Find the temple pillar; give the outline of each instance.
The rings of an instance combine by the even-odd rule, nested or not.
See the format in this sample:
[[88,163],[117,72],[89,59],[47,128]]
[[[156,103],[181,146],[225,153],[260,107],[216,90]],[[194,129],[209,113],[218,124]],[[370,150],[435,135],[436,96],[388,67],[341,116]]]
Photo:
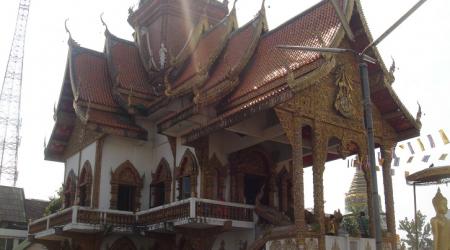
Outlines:
[[325,135],[323,129],[319,126],[315,126],[313,133],[313,184],[314,196],[314,214],[317,221],[319,225],[319,231],[320,235],[319,242],[319,249],[325,249],[325,239],[326,227],[325,223],[324,202],[324,197],[323,176],[327,154],[327,148],[328,144],[327,135]]
[[302,130],[302,120],[299,114],[295,114],[281,109],[275,108],[275,111],[282,127],[291,145],[292,151],[292,160],[293,164],[292,173],[292,192],[294,207],[294,219],[298,245],[305,246],[305,234],[306,230],[305,223],[304,188],[303,175],[304,172],[303,167],[303,153]]
[[290,139],[292,148],[293,170],[292,178],[293,184],[294,215],[298,242],[302,245],[304,245],[305,237],[304,239],[305,227],[305,212],[304,199],[303,164],[303,156],[302,133],[302,126],[300,118],[294,116],[292,127],[292,136]]
[[[392,176],[391,171],[392,153],[392,149],[393,151],[396,144],[392,143],[387,145],[383,145],[381,149],[381,153],[383,158],[382,168],[383,174],[383,180],[384,190],[385,202],[386,214],[387,230],[391,237],[396,235],[395,215],[394,202],[393,193]],[[394,244],[392,249],[396,249]]]
[[361,167],[364,173],[365,181],[366,179],[367,191],[367,200],[368,206],[369,226],[369,235],[371,238],[375,238],[375,227],[373,209],[373,204],[372,185],[370,167],[368,164],[367,159],[367,155],[364,155],[360,157],[361,161]]

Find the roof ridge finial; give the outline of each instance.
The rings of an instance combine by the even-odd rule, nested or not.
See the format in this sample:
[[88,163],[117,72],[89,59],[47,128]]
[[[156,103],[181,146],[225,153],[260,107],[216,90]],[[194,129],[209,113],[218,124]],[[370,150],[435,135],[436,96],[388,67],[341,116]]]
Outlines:
[[102,24],[105,28],[105,33],[109,34],[110,33],[107,25],[103,18],[104,13],[103,11],[100,15],[100,19]]
[[79,45],[73,38],[69,29],[67,25],[67,23],[69,19],[70,18],[66,18],[64,24],[65,30],[67,34],[68,32],[69,36],[68,42],[69,46],[70,46],[74,45],[79,46]]
[[232,9],[236,9],[236,4],[238,0],[234,0]]

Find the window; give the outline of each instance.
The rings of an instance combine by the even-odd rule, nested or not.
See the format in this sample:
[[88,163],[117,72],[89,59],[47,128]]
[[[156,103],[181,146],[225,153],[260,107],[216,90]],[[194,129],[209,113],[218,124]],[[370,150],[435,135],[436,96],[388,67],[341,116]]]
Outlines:
[[118,200],[117,210],[128,211],[134,211],[134,198],[135,188],[134,186],[124,185],[119,185],[118,196],[117,200]]
[[166,199],[165,198],[165,186],[163,182],[156,184],[150,186],[151,198],[151,207],[155,207],[160,206],[164,204]]
[[152,173],[152,181],[150,187],[150,207],[154,207],[159,206],[170,203],[171,190],[172,182],[172,176],[170,168],[168,162],[163,158],[158,165],[155,173]]
[[136,211],[140,209],[140,198],[142,186],[143,178],[139,176],[139,172],[133,166],[130,161],[125,161],[112,173],[111,180],[111,193],[110,208],[115,209],[127,211]]
[[176,171],[176,176],[178,188],[178,199],[180,200],[192,197],[197,197],[196,189],[197,187],[197,181],[198,169],[195,157],[191,151],[187,149],[181,161],[180,166]]
[[91,204],[91,198],[92,178],[92,173],[91,166],[89,161],[86,161],[83,166],[82,170],[81,171],[79,182],[79,190],[78,188],[79,194],[79,205],[82,206],[90,206]]
[[181,191],[182,199],[186,199],[191,197],[191,185],[190,176],[184,176],[186,177],[182,177],[182,186]]
[[76,178],[75,174],[73,170],[71,170],[68,175],[68,176],[64,185],[64,208],[66,208],[70,207],[74,205],[75,197],[76,182]]

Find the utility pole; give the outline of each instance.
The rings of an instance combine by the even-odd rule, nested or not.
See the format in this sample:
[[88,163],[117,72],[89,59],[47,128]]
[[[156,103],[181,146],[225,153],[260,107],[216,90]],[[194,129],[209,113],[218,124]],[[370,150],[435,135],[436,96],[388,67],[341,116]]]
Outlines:
[[20,0],[16,22],[15,30],[11,46],[10,51],[0,95],[0,182],[7,181],[15,186],[18,178],[17,164],[18,160],[18,150],[20,143],[20,137],[21,117],[20,113],[22,81],[24,50],[26,30],[30,4],[30,0]]

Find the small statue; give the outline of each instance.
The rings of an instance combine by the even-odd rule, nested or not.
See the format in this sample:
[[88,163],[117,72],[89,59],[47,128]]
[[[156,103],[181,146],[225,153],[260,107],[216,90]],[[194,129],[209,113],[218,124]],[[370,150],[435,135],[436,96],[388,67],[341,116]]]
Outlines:
[[450,219],[446,218],[446,214],[448,210],[447,204],[447,200],[441,193],[439,187],[435,196],[432,200],[433,205],[436,212],[436,216],[431,219],[432,232],[433,236],[433,250],[450,250]]

